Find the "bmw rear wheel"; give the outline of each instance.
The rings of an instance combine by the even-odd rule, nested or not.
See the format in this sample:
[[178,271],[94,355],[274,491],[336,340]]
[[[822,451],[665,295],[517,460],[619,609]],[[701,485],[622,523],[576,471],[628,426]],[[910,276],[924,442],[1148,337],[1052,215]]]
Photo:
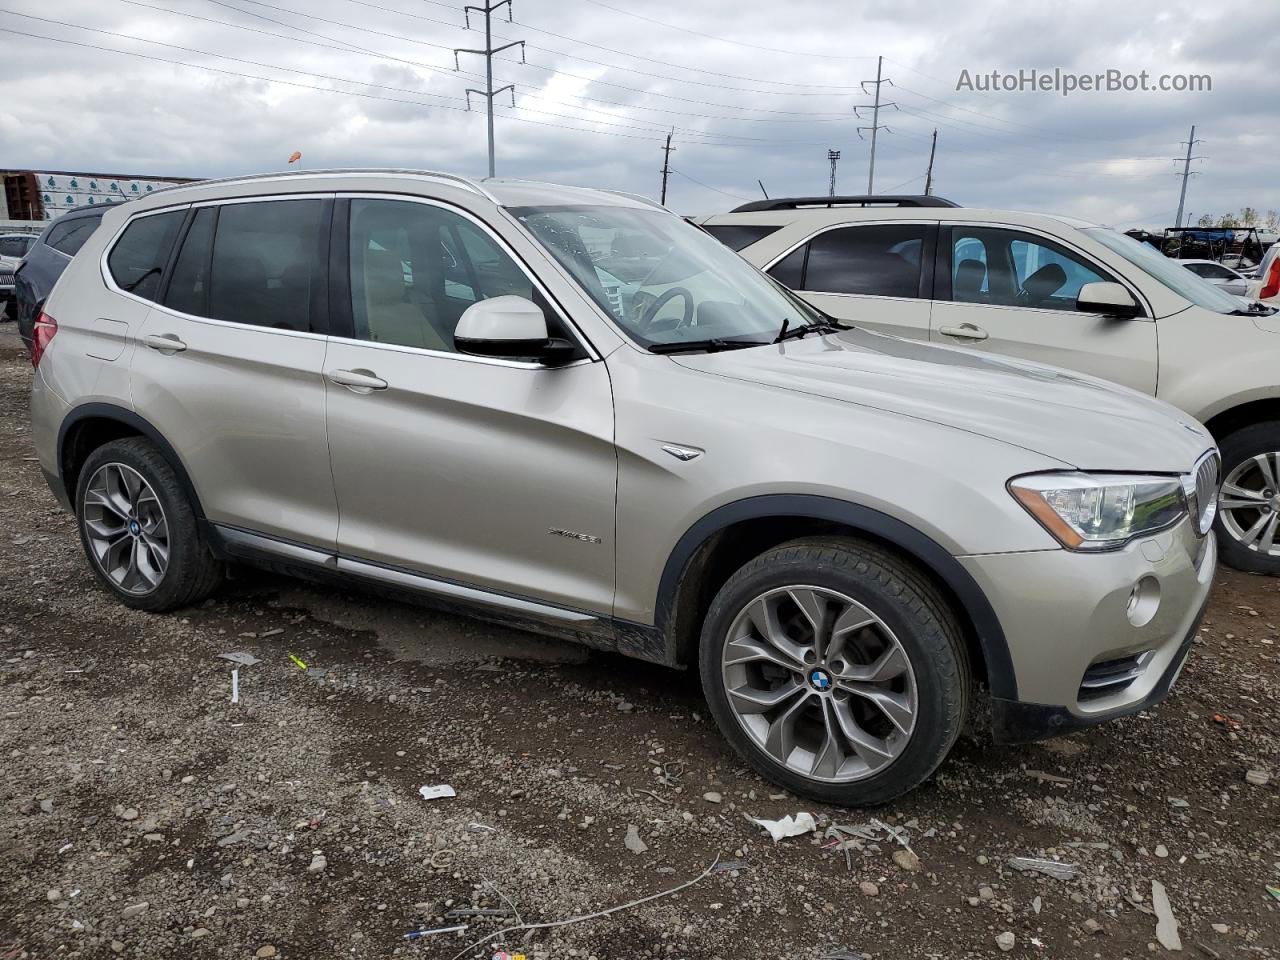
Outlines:
[[886,802],[920,784],[944,760],[962,729],[969,698],[970,672],[958,624],[942,597],[924,574],[902,558],[870,543],[843,539],[805,539],[781,545],[752,560],[730,578],[713,601],[704,625],[700,655],[704,691],[723,734],[745,759],[763,775],[797,793],[827,802],[861,806]]
[[153,611],[168,610],[194,603],[208,595],[221,580],[222,568],[209,549],[199,527],[189,496],[168,461],[150,441],[136,437],[109,442],[91,453],[82,466],[76,487],[76,513],[83,547],[98,580],[127,606]]

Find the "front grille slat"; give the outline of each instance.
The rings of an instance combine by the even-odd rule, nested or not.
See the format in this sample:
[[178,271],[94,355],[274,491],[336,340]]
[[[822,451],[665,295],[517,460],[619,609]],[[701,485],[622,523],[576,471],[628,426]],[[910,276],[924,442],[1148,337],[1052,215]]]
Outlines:
[[1198,532],[1203,536],[1208,533],[1216,516],[1221,478],[1221,462],[1217,451],[1211,451],[1209,455],[1203,458],[1197,467],[1195,477],[1195,488]]

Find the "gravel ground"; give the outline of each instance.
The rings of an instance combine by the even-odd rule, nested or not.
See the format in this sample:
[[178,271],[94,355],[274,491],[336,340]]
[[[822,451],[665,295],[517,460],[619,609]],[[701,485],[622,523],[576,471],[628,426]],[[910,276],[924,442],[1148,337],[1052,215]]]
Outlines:
[[[935,780],[888,808],[866,811],[817,806],[782,793],[740,765],[711,726],[692,676],[409,607],[244,571],[203,606],[167,616],[133,612],[108,600],[87,571],[71,519],[58,510],[33,461],[26,408],[31,370],[9,325],[0,342],[0,957],[490,957],[500,949],[540,958],[989,957],[1115,958],[1159,954],[1152,881],[1165,888],[1188,956],[1280,958],[1280,903],[1265,887],[1280,884],[1280,582],[1221,571],[1201,636],[1173,696],[1156,710],[1072,737],[1017,749],[964,740]],[[774,818],[804,810],[818,819],[819,832],[774,842],[748,816]],[[1054,859],[1077,866],[1071,880],[1009,869],[1010,856]],[[694,880],[682,890],[585,922],[507,934],[504,926],[552,923],[650,897]],[[250,652],[262,662],[240,669],[240,704],[231,704],[231,651]],[[857,827],[881,820],[837,850],[823,836],[832,822]],[[419,786],[451,783],[458,796],[424,801]],[[467,930],[405,940],[407,932],[459,924]],[[477,908],[505,913],[451,919],[450,911]],[[887,835],[891,827],[909,841],[914,858]]]

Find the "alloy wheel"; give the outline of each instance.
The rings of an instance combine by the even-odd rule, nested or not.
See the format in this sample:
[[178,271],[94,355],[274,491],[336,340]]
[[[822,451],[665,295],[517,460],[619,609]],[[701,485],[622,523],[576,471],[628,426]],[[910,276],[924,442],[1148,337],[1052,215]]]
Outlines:
[[1280,513],[1280,452],[1267,452],[1245,459],[1234,467],[1223,482],[1218,506],[1224,527],[1232,538],[1248,549],[1269,556],[1280,556],[1280,545],[1276,537]]
[[135,469],[120,463],[107,463],[96,470],[86,486],[81,520],[92,555],[104,574],[123,592],[138,595],[150,593],[160,585],[168,566],[170,548],[168,525],[163,509],[152,487]]
[[837,591],[814,586],[790,586],[769,591],[748,603],[735,617],[722,651],[721,670],[729,706],[752,741],[775,761],[805,778],[837,783],[856,781],[878,773],[901,754],[910,740],[918,712],[917,686],[908,654],[889,626],[866,606]]

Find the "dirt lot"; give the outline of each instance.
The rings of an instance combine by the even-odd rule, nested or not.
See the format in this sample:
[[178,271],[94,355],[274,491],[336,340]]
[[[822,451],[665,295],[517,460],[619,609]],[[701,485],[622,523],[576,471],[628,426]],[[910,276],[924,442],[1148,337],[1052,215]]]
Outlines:
[[[1174,695],[1158,709],[1082,735],[1014,750],[965,739],[934,781],[891,807],[870,811],[817,807],[781,793],[741,767],[708,721],[693,677],[379,600],[246,572],[198,609],[158,617],[113,604],[92,581],[70,519],[55,506],[33,461],[26,411],[30,369],[9,326],[0,336],[0,957],[491,957],[497,948],[541,958],[992,957],[1013,937],[1012,957],[1105,958],[1159,955],[1151,881],[1164,885],[1188,956],[1280,958],[1280,903],[1265,888],[1280,882],[1280,582],[1221,571],[1203,632]],[[823,847],[828,824],[867,825],[873,816],[904,831],[921,865],[904,870],[879,826],[845,852]],[[820,832],[774,843],[748,816],[774,818],[803,809],[818,817]],[[502,927],[559,922],[647,897],[702,877],[684,890],[586,922],[501,935]],[[1058,859],[1079,868],[1070,880],[1009,869],[1010,856]],[[240,704],[231,704],[229,651],[248,651],[262,662],[240,669]],[[451,783],[458,797],[424,801],[419,786]],[[450,919],[450,911],[477,907],[511,914]],[[459,924],[469,929],[406,940],[405,933]],[[623,841],[631,825],[648,849],[637,854]],[[1250,769],[1271,775],[1262,786],[1245,780]],[[738,868],[703,873],[717,858]]]

